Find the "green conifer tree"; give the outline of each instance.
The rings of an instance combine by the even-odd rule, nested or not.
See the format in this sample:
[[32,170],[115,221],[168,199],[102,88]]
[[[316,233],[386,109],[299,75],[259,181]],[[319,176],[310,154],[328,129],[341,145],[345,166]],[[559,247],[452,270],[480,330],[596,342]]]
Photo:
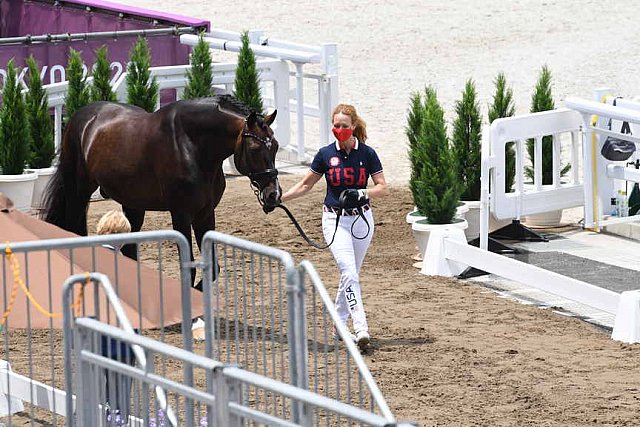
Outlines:
[[461,189],[456,177],[454,156],[449,144],[443,110],[438,101],[435,91],[431,89],[427,91],[422,123],[416,144],[416,154],[419,164],[415,174],[410,180],[410,186],[418,211],[425,215],[430,224],[444,224],[451,223],[455,215]]
[[[545,64],[540,71],[534,92],[532,96],[531,109],[532,113],[552,110],[555,108],[554,101],[552,94],[552,78],[550,70]],[[553,183],[553,138],[550,134],[542,138],[542,185],[548,185]],[[533,166],[535,163],[535,143],[533,139],[527,140],[527,152],[530,160]],[[528,178],[534,180],[534,167],[528,167],[525,172]],[[570,165],[565,165],[561,171],[561,175],[566,174],[570,168]]]
[[[489,123],[492,123],[495,119],[514,116],[515,112],[515,105],[513,99],[512,89],[507,87],[506,78],[503,73],[499,73],[494,81],[495,91],[492,103],[489,107],[488,112]],[[505,163],[506,167],[505,188],[505,192],[509,193],[512,189],[515,181],[515,144],[512,142],[508,142],[505,147]]]
[[468,79],[462,94],[462,99],[456,102],[456,117],[453,124],[452,146],[456,165],[456,172],[458,180],[462,185],[461,200],[480,200],[481,147],[481,132],[482,123],[480,109],[477,100],[476,89],[473,80]]
[[26,108],[21,86],[17,78],[17,71],[14,60],[12,58],[7,65],[6,73],[7,73],[2,92],[3,103],[0,109],[0,169],[2,174],[11,175],[23,174],[29,155],[30,139],[29,126],[27,117]]
[[195,98],[208,97],[213,95],[213,89],[212,60],[209,45],[204,39],[204,34],[201,33],[198,42],[194,47],[191,56],[191,68],[187,74],[187,84],[184,91],[183,99],[191,99]]
[[248,32],[246,31],[241,35],[242,45],[238,55],[238,61],[235,80],[235,85],[234,96],[244,103],[253,110],[261,114],[264,110],[260,90],[260,85],[259,74],[256,68],[256,61],[254,53],[249,44],[249,39]]
[[26,61],[29,71],[26,77],[27,81],[28,89],[25,100],[31,138],[30,154],[28,163],[31,168],[45,168],[50,167],[55,154],[54,135],[54,131],[52,119],[49,113],[48,100],[47,94],[43,88],[40,72],[37,61],[31,55]]
[[111,71],[108,58],[108,49],[106,45],[102,46],[96,50],[96,60],[93,71],[93,81],[90,89],[91,97],[90,95],[91,102],[104,101],[109,101],[113,102],[117,101],[117,97],[110,84],[111,78]]
[[159,95],[159,87],[156,81],[155,77],[151,77],[150,69],[151,65],[151,55],[146,38],[139,37],[132,49],[130,55],[130,62],[127,69],[126,84],[128,94],[127,103],[138,106],[149,112],[153,112],[156,108]]
[[83,61],[80,52],[70,48],[68,59],[68,64],[66,70],[67,78],[69,85],[67,93],[65,97],[65,121],[67,124],[69,120],[77,110],[90,103],[90,90],[86,80],[83,69]]

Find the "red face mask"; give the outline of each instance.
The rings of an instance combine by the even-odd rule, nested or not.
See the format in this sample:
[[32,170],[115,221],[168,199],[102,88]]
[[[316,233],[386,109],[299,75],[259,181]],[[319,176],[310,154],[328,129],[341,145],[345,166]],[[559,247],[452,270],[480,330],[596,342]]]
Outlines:
[[333,133],[336,138],[340,143],[344,142],[350,138],[352,138],[351,137],[353,133],[353,129],[349,128],[334,128],[336,127],[332,128]]

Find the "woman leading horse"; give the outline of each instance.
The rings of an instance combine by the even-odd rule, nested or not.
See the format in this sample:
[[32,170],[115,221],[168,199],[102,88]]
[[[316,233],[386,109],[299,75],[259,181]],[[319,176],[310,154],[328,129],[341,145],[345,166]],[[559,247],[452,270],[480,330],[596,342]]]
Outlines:
[[[145,211],[170,211],[173,228],[183,234],[191,244],[191,227],[200,246],[204,233],[215,228],[214,210],[221,199],[226,186],[222,165],[224,160],[233,154],[237,170],[251,179],[252,186],[256,187],[265,212],[269,212],[280,203],[281,189],[278,182],[275,161],[278,144],[270,127],[276,116],[276,111],[265,117],[250,110],[243,104],[231,96],[223,95],[210,98],[174,102],[151,114],[136,106],[107,102],[96,102],[77,111],[66,126],[61,149],[58,168],[47,189],[42,216],[44,220],[80,235],[87,235],[87,210],[91,195],[99,186],[102,193],[121,204],[133,231],[139,231],[143,224]],[[126,255],[137,259],[136,249],[134,245],[122,249]]]

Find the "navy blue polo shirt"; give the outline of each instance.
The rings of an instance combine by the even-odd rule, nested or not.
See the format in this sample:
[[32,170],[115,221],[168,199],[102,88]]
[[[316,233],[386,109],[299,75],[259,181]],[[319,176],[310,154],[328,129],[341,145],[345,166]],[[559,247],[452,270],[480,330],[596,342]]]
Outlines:
[[310,167],[312,172],[318,175],[325,175],[327,186],[327,191],[324,202],[326,206],[338,207],[340,193],[346,189],[366,189],[369,177],[384,172],[381,163],[375,150],[366,144],[361,144],[357,139],[350,153],[341,149],[337,141],[321,148],[314,158]]

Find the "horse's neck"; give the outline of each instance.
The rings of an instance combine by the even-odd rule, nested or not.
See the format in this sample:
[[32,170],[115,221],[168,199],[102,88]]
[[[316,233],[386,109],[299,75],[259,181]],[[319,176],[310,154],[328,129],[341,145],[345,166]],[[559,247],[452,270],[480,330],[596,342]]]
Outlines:
[[[202,155],[201,160],[208,170],[211,166],[222,164],[223,161],[234,153],[237,141],[238,134],[241,132],[242,118],[232,114],[220,113],[212,104],[211,109],[200,107],[192,109],[186,109],[180,113],[179,119],[182,124],[183,130]],[[236,122],[234,126],[230,126],[230,121]]]

